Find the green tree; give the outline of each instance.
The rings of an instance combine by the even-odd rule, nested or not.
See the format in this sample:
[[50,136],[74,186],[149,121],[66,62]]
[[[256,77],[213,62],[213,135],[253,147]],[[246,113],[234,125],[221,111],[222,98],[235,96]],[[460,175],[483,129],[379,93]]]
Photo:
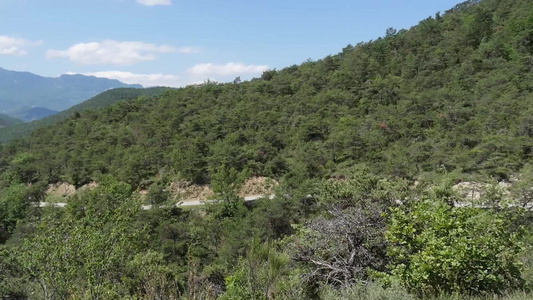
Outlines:
[[389,243],[388,254],[391,260],[390,269],[393,278],[397,278],[409,290],[420,295],[438,295],[442,293],[457,293],[461,295],[491,293],[499,293],[521,287],[523,283],[518,255],[522,249],[523,231],[512,231],[512,222],[504,213],[476,208],[454,208],[441,198],[434,195],[427,195],[419,201],[415,201],[404,207],[393,208],[386,234]]
[[29,203],[29,192],[24,184],[14,183],[0,191],[0,244],[3,244],[9,237],[15,228],[18,221],[24,219]]
[[[226,300],[249,299],[259,300],[262,299],[285,299],[284,294],[287,292],[282,282],[289,279],[289,256],[277,250],[275,245],[271,243],[261,243],[259,239],[254,239],[249,252],[246,257],[241,260],[234,274],[226,278],[227,291],[218,299]],[[298,287],[292,286],[293,289]]]
[[142,228],[134,228],[134,221],[140,208],[140,200],[131,195],[131,186],[107,177],[99,187],[73,199],[65,213],[57,212],[53,208],[37,223],[33,233],[26,237],[18,250],[20,261],[29,279],[39,285],[41,295],[46,299],[64,299],[75,294],[93,299],[107,299],[109,295],[119,293],[122,283],[120,278],[125,269],[125,264],[132,255],[143,251],[141,240]]

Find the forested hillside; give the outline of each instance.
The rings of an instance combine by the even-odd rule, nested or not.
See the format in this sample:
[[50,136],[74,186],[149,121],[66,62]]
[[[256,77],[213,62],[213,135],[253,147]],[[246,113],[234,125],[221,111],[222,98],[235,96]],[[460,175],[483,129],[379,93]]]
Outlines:
[[161,94],[172,88],[149,88],[145,89],[133,88],[118,88],[116,89],[108,90],[90,99],[79,104],[75,105],[68,109],[58,113],[50,117],[28,123],[21,124],[22,122],[17,123],[17,126],[0,129],[0,144],[5,143],[15,138],[20,138],[28,135],[37,128],[41,128],[52,125],[72,116],[77,112],[82,112],[89,109],[96,109],[106,107],[120,101],[128,101],[133,100],[141,96],[153,96]]
[[[212,82],[116,103],[103,109],[80,110],[56,124],[34,130],[31,135],[0,146],[0,243],[0,297],[27,299],[388,299],[530,299],[533,286],[532,228],[533,174],[533,1],[520,0],[487,0],[463,2],[445,13],[427,18],[409,30],[388,29],[384,37],[344,48],[340,53],[280,70],[270,70],[250,82],[222,84]],[[192,209],[177,208],[168,187],[188,184],[210,184],[217,202]],[[250,176],[264,176],[280,181],[274,196],[246,203],[238,195],[239,189]],[[35,207],[47,197],[48,183],[67,182],[83,189],[65,199],[67,208]],[[486,183],[487,188],[474,200],[452,189],[453,184],[466,180]],[[140,210],[143,201],[153,205],[151,210]]]
[[[317,178],[334,175],[353,165],[364,164],[379,174],[412,178],[441,169],[469,174],[482,174],[503,179],[519,169],[532,158],[533,108],[532,16],[529,1],[489,2],[471,8],[469,2],[458,6],[446,14],[426,19],[409,31],[389,30],[386,36],[375,41],[347,47],[340,53],[315,62],[310,61],[281,70],[265,72],[260,79],[240,84],[207,84],[170,92],[156,101],[148,99],[124,103],[99,111],[90,111],[53,127],[38,131],[29,139],[5,147],[1,155],[8,163],[18,155],[28,155],[40,163],[29,165],[23,180],[27,182],[45,181],[54,182],[63,178],[78,186],[95,179],[99,174],[113,174],[119,179],[134,185],[157,174],[163,167],[198,183],[209,182],[214,170],[222,166],[278,178],[293,171],[302,172],[302,176]],[[16,167],[5,165],[3,171]]]
[[2,128],[19,124],[23,123],[23,121],[6,115],[0,115],[0,128]]

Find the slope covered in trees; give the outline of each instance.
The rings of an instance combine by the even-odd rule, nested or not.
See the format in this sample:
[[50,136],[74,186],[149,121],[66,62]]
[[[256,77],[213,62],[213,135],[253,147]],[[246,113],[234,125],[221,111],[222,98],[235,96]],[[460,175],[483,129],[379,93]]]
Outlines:
[[[530,1],[487,1],[479,5],[461,4],[444,15],[428,18],[410,30],[389,30],[386,36],[371,42],[347,47],[340,53],[315,62],[311,61],[278,71],[267,71],[259,79],[240,84],[207,84],[169,92],[164,97],[122,103],[103,110],[88,112],[49,128],[37,131],[31,138],[5,147],[1,156],[9,162],[22,153],[41,163],[29,165],[24,182],[42,181],[55,182],[63,178],[78,186],[98,178],[98,174],[111,174],[134,185],[157,174],[164,168],[199,183],[210,181],[213,171],[222,166],[278,178],[295,171],[309,177],[321,177],[334,175],[353,165],[366,164],[376,173],[411,178],[440,169],[468,174],[482,174],[504,179],[521,168],[532,156],[533,119],[532,108],[532,17]],[[17,168],[8,163],[2,170]]]
[[137,98],[141,96],[155,96],[163,93],[172,88],[149,88],[145,89],[133,88],[118,88],[116,89],[108,90],[92,98],[47,118],[28,123],[20,124],[21,122],[11,128],[0,129],[0,143],[5,143],[15,138],[20,138],[29,135],[33,130],[52,125],[72,116],[77,112],[82,112],[89,109],[95,109],[107,107],[119,101],[129,101]]
[[[532,214],[521,208],[506,205],[509,199],[533,204],[533,95],[533,2],[517,0],[468,1],[444,13],[428,18],[409,30],[388,30],[386,36],[371,42],[358,44],[321,60],[265,72],[260,78],[239,84],[206,83],[132,101],[123,101],[102,109],[83,111],[54,125],[35,130],[31,136],[3,145],[0,151],[0,243],[0,295],[6,298],[69,299],[383,299],[530,299],[533,287]],[[209,183],[219,202],[194,209],[176,208],[168,189],[170,183],[188,183]],[[80,186],[95,180],[98,184],[68,197],[66,209],[32,207],[32,202],[43,201],[47,184],[61,181]],[[254,174],[279,179],[274,198],[245,203],[237,194],[245,179]],[[452,189],[454,182],[470,178],[491,183],[476,204],[464,205],[469,200]],[[144,212],[138,208],[145,199],[156,205]],[[496,182],[509,181],[510,191],[502,189]]]
[[23,121],[9,116],[0,114],[0,128],[2,128],[19,124],[23,123]]

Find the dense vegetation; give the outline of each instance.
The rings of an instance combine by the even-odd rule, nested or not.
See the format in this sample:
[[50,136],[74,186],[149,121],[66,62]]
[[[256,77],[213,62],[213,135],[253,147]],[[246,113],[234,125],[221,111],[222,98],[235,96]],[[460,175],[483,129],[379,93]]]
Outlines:
[[23,121],[6,115],[0,114],[0,128],[2,128],[19,124],[23,123]]
[[412,178],[440,168],[470,174],[486,174],[503,178],[519,170],[532,156],[533,120],[531,42],[531,11],[529,1],[496,2],[473,6],[460,5],[445,16],[426,19],[409,31],[389,31],[386,37],[354,47],[348,46],[340,53],[316,62],[308,62],[281,70],[265,72],[260,79],[240,84],[211,84],[168,92],[164,97],[122,103],[101,111],[91,111],[47,129],[36,131],[32,138],[5,147],[2,155],[8,162],[23,152],[37,161],[27,173],[26,182],[66,180],[77,185],[91,181],[100,174],[110,173],[133,185],[158,173],[163,167],[180,173],[185,179],[208,183],[213,172],[222,165],[239,170],[249,169],[254,173],[278,178],[296,169],[309,177],[327,177],[355,164],[366,164],[376,173]]
[[159,88],[149,88],[145,89],[131,88],[119,88],[106,91],[88,100],[67,109],[47,118],[27,123],[21,124],[22,122],[15,123],[10,125],[17,125],[10,128],[4,128],[0,129],[0,144],[5,143],[13,139],[30,135],[30,133],[38,128],[46,127],[57,123],[85,110],[103,108],[120,101],[128,101],[136,99],[141,96],[154,96],[162,94],[172,88],[157,87]]
[[[468,201],[450,187],[456,182],[467,179],[490,182],[511,181],[511,198],[526,205],[533,200],[533,2],[517,0],[467,1],[408,30],[388,29],[385,38],[344,48],[339,54],[263,74],[260,78],[239,84],[208,83],[118,103],[103,109],[81,111],[54,125],[36,129],[30,137],[9,142],[0,148],[0,220],[0,294],[6,298],[63,299],[449,299],[508,297],[512,299],[530,299],[533,281],[531,215],[523,208],[504,206],[509,197],[496,184],[480,197],[482,206],[455,205]],[[220,201],[195,209],[174,208],[168,190],[169,182],[209,183]],[[47,184],[63,181],[79,187],[95,180],[99,185],[71,196],[65,209],[33,207],[30,203],[43,200]],[[260,174],[280,181],[274,198],[245,203],[236,193],[245,179]],[[152,210],[139,210],[143,196],[156,205]],[[145,197],[136,192],[147,188]]]

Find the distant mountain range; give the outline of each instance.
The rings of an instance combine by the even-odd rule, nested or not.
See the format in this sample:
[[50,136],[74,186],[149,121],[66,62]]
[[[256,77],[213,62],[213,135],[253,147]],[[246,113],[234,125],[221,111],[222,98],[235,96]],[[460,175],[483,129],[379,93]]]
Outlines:
[[11,113],[11,116],[15,117],[26,122],[34,121],[35,120],[39,120],[46,117],[54,115],[58,113],[58,111],[53,110],[43,107],[35,107],[21,111]]
[[80,75],[62,75],[56,78],[44,77],[27,72],[23,72],[11,71],[0,68],[0,114],[9,115],[26,121],[30,121],[42,118],[59,111],[61,111],[97,95],[104,91],[115,88],[127,87],[132,88],[142,88],[142,85],[132,85],[123,83],[117,80]]

